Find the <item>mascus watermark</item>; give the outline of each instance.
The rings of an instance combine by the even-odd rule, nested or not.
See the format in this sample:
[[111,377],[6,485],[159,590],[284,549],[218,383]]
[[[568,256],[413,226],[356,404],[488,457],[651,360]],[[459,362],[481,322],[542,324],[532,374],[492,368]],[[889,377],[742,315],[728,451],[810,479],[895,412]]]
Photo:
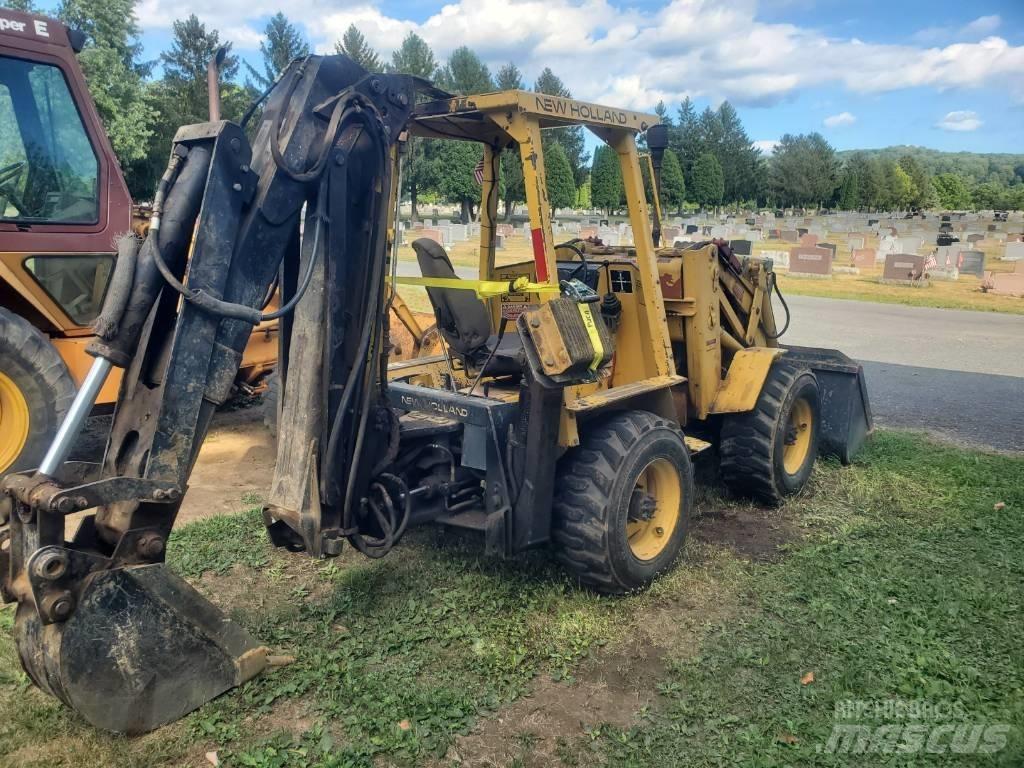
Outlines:
[[897,699],[845,700],[836,703],[834,713],[836,722],[826,743],[817,747],[817,752],[832,754],[992,754],[1004,749],[1014,728],[1009,724],[984,722],[973,719],[961,702]]

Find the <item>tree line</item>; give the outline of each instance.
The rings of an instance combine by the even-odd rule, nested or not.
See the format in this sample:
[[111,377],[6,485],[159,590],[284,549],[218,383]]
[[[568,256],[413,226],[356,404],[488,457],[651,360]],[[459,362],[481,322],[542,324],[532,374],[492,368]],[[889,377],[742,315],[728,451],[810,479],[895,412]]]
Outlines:
[[[819,134],[784,135],[769,157],[753,144],[736,111],[728,101],[699,112],[688,97],[673,112],[659,102],[656,112],[669,129],[669,145],[663,161],[661,195],[663,210],[670,213],[690,208],[802,206],[873,210],[928,208],[1024,208],[1024,156],[945,153],[913,147],[839,153]],[[194,15],[173,22],[171,44],[156,60],[144,61],[134,10],[137,0],[62,0],[56,14],[64,23],[85,33],[87,42],[79,57],[91,92],[134,197],[148,200],[164,167],[177,127],[207,119],[206,64],[221,44],[228,49],[221,68],[222,116],[236,121],[293,59],[310,54],[310,45],[300,30],[278,11],[266,24],[257,67],[241,61],[215,29],[210,29]],[[493,72],[473,50],[463,45],[441,61],[422,37],[410,31],[388,59],[374,49],[355,25],[351,25],[334,47],[371,71],[405,73],[422,77],[455,94],[465,95],[497,90],[526,89],[571,99],[572,93],[553,71],[546,67],[530,85],[512,61]],[[545,130],[543,138],[548,197],[552,208],[599,208],[611,212],[625,205],[619,161],[614,151],[601,143],[590,160],[582,126]],[[472,142],[415,139],[409,147],[402,189],[416,217],[422,204],[443,201],[458,205],[464,222],[475,216],[480,194],[473,172],[482,158],[482,146]],[[500,157],[499,194],[506,216],[526,198],[518,149],[512,147]],[[7,6],[33,11],[32,0],[5,0]]]

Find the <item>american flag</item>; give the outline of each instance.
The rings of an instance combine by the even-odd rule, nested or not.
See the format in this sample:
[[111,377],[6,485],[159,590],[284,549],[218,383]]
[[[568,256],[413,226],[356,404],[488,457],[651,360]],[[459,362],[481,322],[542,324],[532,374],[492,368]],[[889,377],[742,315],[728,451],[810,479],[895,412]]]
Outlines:
[[952,265],[951,259],[949,254],[947,251],[945,265],[946,269],[951,269]]
[[484,174],[484,160],[482,155],[479,161],[474,169],[474,176],[475,180],[478,185],[482,185],[483,178]]
[[957,267],[958,269],[962,269],[963,261],[963,252],[959,252],[958,254]]
[[937,266],[937,262],[935,258],[934,254],[929,254],[926,260],[924,265],[925,269],[929,269]]

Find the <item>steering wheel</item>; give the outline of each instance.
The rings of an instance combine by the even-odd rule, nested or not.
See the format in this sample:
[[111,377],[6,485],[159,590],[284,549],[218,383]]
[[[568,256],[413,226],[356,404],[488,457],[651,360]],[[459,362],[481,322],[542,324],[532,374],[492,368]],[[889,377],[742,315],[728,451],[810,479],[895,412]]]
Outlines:
[[566,248],[574,252],[580,258],[581,264],[570,273],[567,279],[570,280],[575,279],[582,269],[586,275],[589,265],[584,252],[576,243],[581,242],[579,238],[555,245],[556,250],[560,248]]
[[0,169],[0,186],[3,185],[17,177],[26,165],[26,161],[19,161],[6,166]]

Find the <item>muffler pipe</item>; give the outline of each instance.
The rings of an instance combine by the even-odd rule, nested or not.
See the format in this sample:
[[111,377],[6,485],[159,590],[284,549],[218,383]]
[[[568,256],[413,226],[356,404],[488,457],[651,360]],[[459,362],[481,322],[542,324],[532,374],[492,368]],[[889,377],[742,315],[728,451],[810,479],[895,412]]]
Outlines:
[[112,367],[111,361],[102,357],[97,357],[89,370],[81,387],[75,397],[70,408],[38,469],[39,473],[54,478],[66,459],[85,422],[93,407],[100,391],[106,381]]
[[214,122],[221,120],[221,106],[219,86],[219,76],[220,68],[226,56],[227,51],[226,47],[222,46],[217,48],[214,54],[208,61],[207,74],[208,103],[209,121]]

